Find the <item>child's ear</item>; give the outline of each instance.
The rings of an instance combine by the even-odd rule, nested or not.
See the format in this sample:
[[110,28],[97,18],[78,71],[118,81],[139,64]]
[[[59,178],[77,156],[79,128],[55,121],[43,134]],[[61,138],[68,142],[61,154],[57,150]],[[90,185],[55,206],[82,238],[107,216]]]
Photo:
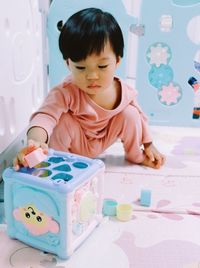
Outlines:
[[69,59],[65,59],[67,60],[65,61],[68,68],[70,71]]
[[119,56],[117,56],[116,61],[117,67],[121,62],[121,57]]

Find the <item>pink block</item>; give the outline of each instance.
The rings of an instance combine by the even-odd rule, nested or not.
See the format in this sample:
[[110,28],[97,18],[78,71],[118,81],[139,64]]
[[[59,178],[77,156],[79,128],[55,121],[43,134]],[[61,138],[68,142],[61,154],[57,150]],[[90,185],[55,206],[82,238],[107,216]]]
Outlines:
[[40,148],[37,149],[32,152],[28,154],[24,157],[27,162],[28,166],[31,168],[35,166],[43,161],[47,158],[47,155],[42,152],[44,151]]

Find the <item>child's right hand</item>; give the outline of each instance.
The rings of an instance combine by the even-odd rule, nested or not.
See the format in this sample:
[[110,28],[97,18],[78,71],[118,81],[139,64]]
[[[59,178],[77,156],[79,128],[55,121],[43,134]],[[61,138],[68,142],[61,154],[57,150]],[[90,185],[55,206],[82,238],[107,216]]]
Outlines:
[[20,150],[17,154],[13,161],[13,167],[16,171],[20,169],[21,166],[27,167],[28,165],[24,157],[28,154],[35,150],[36,149],[41,147],[43,149],[43,153],[46,154],[48,154],[48,145],[45,143],[41,143],[37,141],[35,141],[31,139],[29,139],[27,143],[28,143],[28,145]]

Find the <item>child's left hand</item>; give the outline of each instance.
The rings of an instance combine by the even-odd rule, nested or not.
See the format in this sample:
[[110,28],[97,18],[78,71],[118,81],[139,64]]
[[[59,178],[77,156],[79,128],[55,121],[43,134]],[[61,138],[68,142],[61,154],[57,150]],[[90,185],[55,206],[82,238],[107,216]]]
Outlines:
[[153,144],[154,143],[148,143],[144,144],[144,153],[149,160],[153,166],[154,168],[158,169],[164,164],[166,159],[164,155],[160,153],[157,149]]

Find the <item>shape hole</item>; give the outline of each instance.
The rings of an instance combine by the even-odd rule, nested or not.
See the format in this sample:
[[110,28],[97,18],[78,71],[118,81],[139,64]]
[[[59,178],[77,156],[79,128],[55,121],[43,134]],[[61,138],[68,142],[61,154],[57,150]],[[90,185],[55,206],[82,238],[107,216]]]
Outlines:
[[47,177],[51,175],[52,173],[50,170],[46,169],[41,169],[39,170],[34,170],[32,173],[32,175],[43,178],[43,177]]
[[43,162],[39,163],[39,164],[34,167],[36,168],[41,168],[50,166],[51,164],[47,162]]
[[65,161],[63,157],[51,157],[47,160],[50,162],[55,163],[59,163]]
[[72,175],[65,173],[59,173],[52,177],[53,180],[57,180],[60,179],[66,181],[68,181],[72,179],[74,177]]
[[68,172],[71,171],[71,167],[67,164],[62,164],[64,165],[60,165],[53,168],[55,170]]
[[88,164],[87,164],[83,162],[76,162],[72,164],[73,166],[80,169],[84,169],[88,167]]

